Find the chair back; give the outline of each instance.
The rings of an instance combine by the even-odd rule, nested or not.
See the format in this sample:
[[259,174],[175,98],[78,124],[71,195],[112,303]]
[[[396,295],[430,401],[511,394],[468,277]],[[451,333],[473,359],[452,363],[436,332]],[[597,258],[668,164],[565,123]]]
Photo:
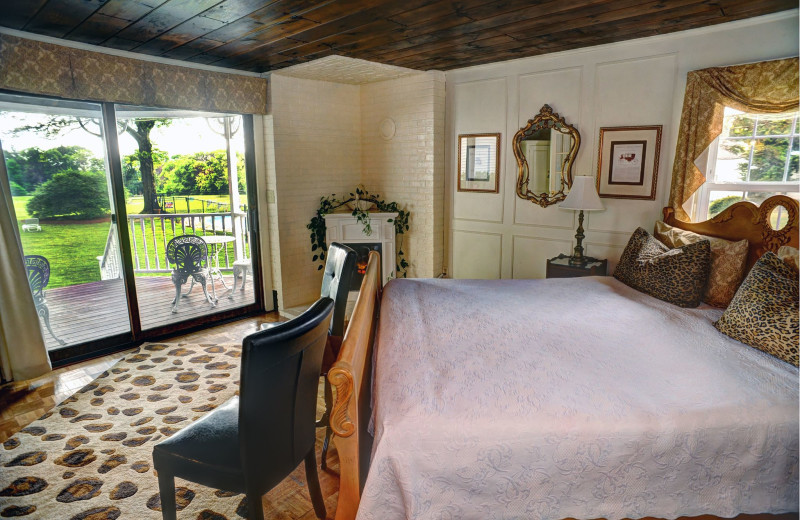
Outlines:
[[243,340],[239,403],[239,440],[245,480],[261,489],[271,488],[292,472],[315,444],[317,393],[323,352],[334,302],[328,298],[321,298],[305,312],[296,318],[271,328],[249,335]]
[[49,262],[45,257],[38,255],[28,255],[23,258],[30,287],[35,299],[41,298],[43,289],[48,285],[50,274],[50,266]]
[[206,242],[201,238],[195,235],[183,235],[172,238],[167,245],[166,253],[168,262],[172,264],[175,271],[188,274],[196,273],[202,270],[208,256],[208,248]]
[[329,297],[335,302],[329,332],[332,336],[344,336],[344,320],[348,296],[356,262],[356,253],[350,248],[333,241],[328,248],[321,290],[321,297]]

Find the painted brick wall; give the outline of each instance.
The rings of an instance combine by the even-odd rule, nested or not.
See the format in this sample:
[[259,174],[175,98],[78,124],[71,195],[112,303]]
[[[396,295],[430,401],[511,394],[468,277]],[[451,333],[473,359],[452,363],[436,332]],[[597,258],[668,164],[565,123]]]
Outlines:
[[[378,193],[387,200],[397,201],[411,212],[410,227],[404,238],[404,248],[409,265],[408,277],[432,277],[441,273],[443,257],[444,133],[445,75],[439,72],[432,71],[381,82],[366,84],[361,87],[362,138],[362,183],[371,191]],[[390,118],[395,124],[395,135],[390,138],[380,133],[381,123]]]
[[[361,182],[372,192],[406,206],[411,212],[411,230],[404,236],[406,256],[410,263],[409,276],[430,277],[441,273],[444,254],[444,139],[445,74],[440,72],[427,72],[361,86],[283,76],[277,73],[271,75],[271,114],[265,118],[265,130],[267,165],[269,227],[273,278],[281,309],[309,303],[318,297],[321,275],[311,260],[309,233],[305,226],[317,208],[320,196],[334,193],[342,197]],[[397,133],[389,139],[381,137],[379,126],[387,117],[394,121]]]
[[273,277],[281,309],[314,301],[319,295],[321,276],[311,258],[309,235],[306,225],[318,206],[320,196],[348,191],[360,182],[361,140],[360,90],[358,86],[285,77],[275,74],[271,78],[271,98],[272,146],[267,145],[269,156],[271,147],[274,160],[271,183],[268,175],[268,186],[274,187],[274,218],[271,211],[270,231],[273,260]]

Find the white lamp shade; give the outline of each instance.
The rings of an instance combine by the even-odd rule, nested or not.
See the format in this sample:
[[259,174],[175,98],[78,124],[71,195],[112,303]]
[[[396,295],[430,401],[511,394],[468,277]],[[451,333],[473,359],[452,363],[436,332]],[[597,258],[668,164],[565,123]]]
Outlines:
[[592,210],[603,210],[604,208],[595,186],[594,178],[589,176],[577,176],[573,178],[573,182],[566,199],[558,206],[563,209],[591,211]]

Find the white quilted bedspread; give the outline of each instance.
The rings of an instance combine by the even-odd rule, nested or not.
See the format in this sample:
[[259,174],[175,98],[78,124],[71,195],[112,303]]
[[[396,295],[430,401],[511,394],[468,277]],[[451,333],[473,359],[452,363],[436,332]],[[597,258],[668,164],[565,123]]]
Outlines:
[[544,280],[393,280],[384,291],[375,357],[374,443],[371,467],[358,514],[358,520],[429,519],[542,519],[700,515],[798,511],[798,369],[719,333],[711,324],[721,313],[712,308],[682,309],[638,292],[609,277]]

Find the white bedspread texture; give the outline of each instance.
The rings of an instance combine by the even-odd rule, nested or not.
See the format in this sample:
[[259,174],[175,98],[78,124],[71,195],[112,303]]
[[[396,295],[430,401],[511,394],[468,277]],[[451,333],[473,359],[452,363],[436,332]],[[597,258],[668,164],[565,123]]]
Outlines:
[[541,519],[699,515],[798,511],[798,369],[721,334],[711,325],[721,312],[712,308],[682,309],[640,293],[608,276],[562,280],[394,280],[385,289],[375,353],[374,443],[372,464],[358,513],[358,520],[427,519]]

